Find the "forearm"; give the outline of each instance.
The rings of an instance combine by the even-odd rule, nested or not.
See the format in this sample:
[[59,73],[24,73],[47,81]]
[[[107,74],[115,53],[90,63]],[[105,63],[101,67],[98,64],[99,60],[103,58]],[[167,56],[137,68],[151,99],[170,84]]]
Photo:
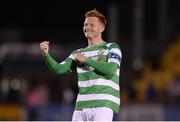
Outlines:
[[57,63],[51,56],[49,53],[45,55],[43,55],[43,59],[44,59],[47,65],[50,70],[51,71],[56,74],[59,75],[64,74],[68,72],[70,68],[62,64]]
[[118,65],[114,63],[100,62],[94,60],[90,58],[88,58],[87,62],[86,60],[86,64],[87,64],[93,67],[94,69],[95,67],[95,70],[103,74],[108,77],[111,77],[116,71],[118,67]]

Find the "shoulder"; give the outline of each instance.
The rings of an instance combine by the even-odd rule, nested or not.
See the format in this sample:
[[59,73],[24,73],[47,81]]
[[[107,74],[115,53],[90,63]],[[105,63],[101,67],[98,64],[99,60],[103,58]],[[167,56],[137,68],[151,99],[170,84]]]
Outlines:
[[120,48],[119,44],[115,43],[107,43],[106,46],[110,49],[115,48],[119,48],[120,50]]
[[107,45],[109,49],[109,52],[112,53],[118,54],[121,58],[122,56],[122,54],[119,44],[115,43],[108,43]]

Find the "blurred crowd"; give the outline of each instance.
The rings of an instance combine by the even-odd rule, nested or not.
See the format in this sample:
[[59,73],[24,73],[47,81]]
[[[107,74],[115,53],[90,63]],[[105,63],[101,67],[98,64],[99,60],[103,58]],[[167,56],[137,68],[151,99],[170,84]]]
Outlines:
[[166,104],[176,105],[180,105],[180,38],[176,38],[178,39],[173,43],[167,46],[165,50],[163,52],[161,56],[159,56],[159,61],[155,68],[153,64],[145,63],[143,70],[139,73],[138,74],[134,81],[132,81],[121,90],[121,94],[123,101],[124,104],[134,102],[142,104],[143,103],[154,103],[163,104],[168,105]]

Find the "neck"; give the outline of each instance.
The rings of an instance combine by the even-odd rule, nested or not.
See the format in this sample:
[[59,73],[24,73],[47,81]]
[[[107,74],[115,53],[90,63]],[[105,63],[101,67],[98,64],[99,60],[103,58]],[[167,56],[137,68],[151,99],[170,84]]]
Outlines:
[[88,39],[88,45],[89,47],[93,47],[101,44],[105,42],[101,39],[103,38],[94,38],[92,39]]

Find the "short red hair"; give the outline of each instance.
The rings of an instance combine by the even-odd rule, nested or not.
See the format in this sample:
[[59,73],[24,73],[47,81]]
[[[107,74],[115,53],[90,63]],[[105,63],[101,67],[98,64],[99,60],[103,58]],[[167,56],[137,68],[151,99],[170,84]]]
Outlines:
[[106,19],[104,15],[99,12],[95,9],[93,10],[87,11],[85,14],[86,19],[88,17],[97,17],[101,23],[105,26],[106,24]]

